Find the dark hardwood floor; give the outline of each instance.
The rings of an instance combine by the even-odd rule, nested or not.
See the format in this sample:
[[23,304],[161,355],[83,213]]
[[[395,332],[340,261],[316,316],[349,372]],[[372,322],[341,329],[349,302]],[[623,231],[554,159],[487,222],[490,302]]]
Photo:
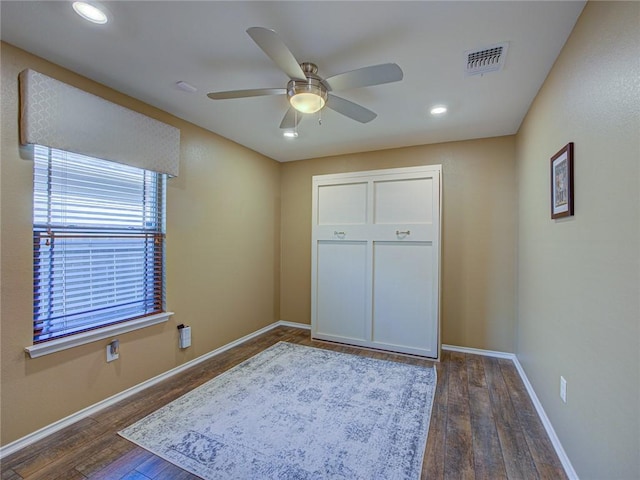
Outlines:
[[[422,479],[566,479],[566,475],[512,361],[444,351],[442,361],[436,364],[438,379],[422,473]],[[117,436],[118,431],[205,382],[279,341],[284,341],[372,357],[429,366],[434,363],[424,359],[320,342],[311,341],[307,330],[285,327],[279,327],[271,331],[193,367],[186,371],[80,421],[4,459],[1,466],[1,480],[38,479],[56,480],[97,479],[157,480],[164,479],[178,480],[199,478]]]

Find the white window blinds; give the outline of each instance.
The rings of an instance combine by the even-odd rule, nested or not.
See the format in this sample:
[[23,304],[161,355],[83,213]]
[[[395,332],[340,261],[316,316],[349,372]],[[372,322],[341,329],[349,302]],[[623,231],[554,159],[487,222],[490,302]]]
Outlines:
[[34,256],[34,344],[43,341],[161,312],[164,308],[164,264],[166,175],[151,171],[35,145],[33,242]]

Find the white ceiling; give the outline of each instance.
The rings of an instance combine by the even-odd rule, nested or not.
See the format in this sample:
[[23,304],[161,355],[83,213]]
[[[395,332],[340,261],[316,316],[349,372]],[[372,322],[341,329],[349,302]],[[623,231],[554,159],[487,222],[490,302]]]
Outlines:
[[[1,39],[12,44],[214,132],[279,161],[286,161],[397,147],[514,134],[564,44],[584,6],[584,1],[493,2],[421,1],[292,2],[130,1],[102,2],[112,18],[105,26],[92,25],[75,15],[68,1],[1,1]],[[288,79],[249,37],[245,30],[255,25],[274,29],[300,62],[309,61],[317,64],[322,78],[366,66],[395,61],[404,71],[403,81],[333,93],[373,110],[379,117],[364,125],[324,108],[320,126],[317,115],[309,115],[300,122],[298,139],[284,139],[279,124],[288,106],[284,95],[213,101],[206,97],[207,92],[255,88],[285,88]],[[510,42],[504,70],[482,76],[464,77],[465,51],[506,41]],[[440,119],[428,115],[433,104],[446,104],[450,111]],[[199,89],[194,94],[176,88],[177,81],[185,81]]]

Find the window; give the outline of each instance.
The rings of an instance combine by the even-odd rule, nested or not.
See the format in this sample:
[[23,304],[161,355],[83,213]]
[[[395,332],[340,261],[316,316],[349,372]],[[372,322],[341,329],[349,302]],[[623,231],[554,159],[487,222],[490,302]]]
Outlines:
[[36,145],[34,149],[34,208],[33,231],[34,271],[34,344],[118,323],[164,312],[164,260],[166,175],[142,169]]

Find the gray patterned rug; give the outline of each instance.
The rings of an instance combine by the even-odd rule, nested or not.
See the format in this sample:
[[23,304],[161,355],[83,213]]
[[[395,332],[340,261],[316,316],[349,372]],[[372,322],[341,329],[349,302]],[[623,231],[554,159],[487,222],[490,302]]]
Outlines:
[[280,342],[183,396],[120,432],[121,436],[182,468],[206,479],[362,479],[419,479],[436,383],[436,369],[369,358]]

